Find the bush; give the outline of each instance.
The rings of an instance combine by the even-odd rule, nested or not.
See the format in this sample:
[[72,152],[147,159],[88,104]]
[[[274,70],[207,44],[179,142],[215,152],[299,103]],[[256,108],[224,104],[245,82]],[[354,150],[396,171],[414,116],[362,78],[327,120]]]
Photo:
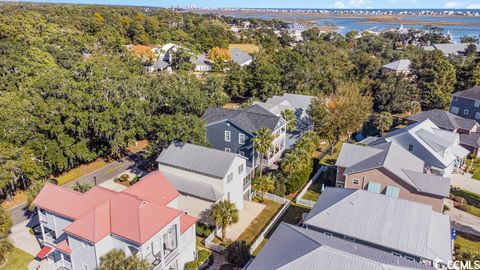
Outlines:
[[133,184],[137,183],[140,178],[139,176],[136,176],[131,180],[131,184]]
[[130,178],[128,174],[124,174],[120,176],[120,180],[121,182],[125,182],[129,181],[129,177]]
[[289,194],[296,192],[302,188],[305,184],[308,181],[313,169],[313,162],[314,161],[310,160],[309,164],[298,170],[292,173],[291,177],[287,179],[286,186],[286,193]]
[[225,249],[224,254],[225,259],[232,264],[238,267],[242,267],[246,265],[250,259],[251,255],[250,252],[250,245],[249,245],[244,241],[234,241]]
[[197,223],[196,226],[196,232],[197,236],[203,236],[204,234],[204,228],[201,223]]
[[443,211],[441,212],[444,212],[450,210],[450,208],[446,205],[443,206]]
[[206,238],[207,237],[212,233],[212,230],[210,228],[206,227],[203,232],[203,234]]
[[211,251],[202,249],[198,251],[198,255],[196,260],[194,261],[189,262],[185,263],[184,269],[187,270],[195,270],[199,269],[202,264],[208,260],[207,267],[213,264],[213,256]]

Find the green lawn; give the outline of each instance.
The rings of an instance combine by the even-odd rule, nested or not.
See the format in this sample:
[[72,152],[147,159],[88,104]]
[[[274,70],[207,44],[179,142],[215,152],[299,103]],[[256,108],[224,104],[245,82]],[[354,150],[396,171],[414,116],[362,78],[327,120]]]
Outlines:
[[457,253],[462,252],[468,251],[473,252],[477,252],[477,254],[480,250],[480,237],[478,237],[458,232],[457,234],[457,238],[454,243],[455,243],[456,251]]
[[326,155],[320,160],[320,164],[329,166],[334,165],[338,157],[340,151],[343,144],[343,142],[338,142],[334,147],[334,149],[333,154],[330,154],[330,152]]
[[14,247],[12,251],[12,252],[7,255],[7,264],[0,268],[0,269],[5,270],[12,270],[27,269],[28,264],[33,260],[34,260],[34,256],[31,255],[15,247]]
[[[480,164],[476,162],[474,162],[473,165],[473,170],[474,170],[472,175],[472,179],[479,180],[480,180]],[[472,160],[471,159],[467,159],[466,165],[467,169],[470,168]]]
[[262,203],[266,205],[266,206],[262,211],[250,224],[245,231],[241,234],[237,240],[241,241],[241,240],[245,241],[249,244],[252,244],[257,237],[261,232],[267,225],[279,210],[282,206],[282,204],[274,202],[269,200],[266,200]]
[[314,201],[317,201],[321,193],[321,191],[322,181],[318,180],[312,184],[302,198],[302,199]]
[[472,192],[461,189],[453,188],[452,187],[451,192],[452,194],[463,198],[466,200],[467,204],[475,207],[480,208],[480,195]]

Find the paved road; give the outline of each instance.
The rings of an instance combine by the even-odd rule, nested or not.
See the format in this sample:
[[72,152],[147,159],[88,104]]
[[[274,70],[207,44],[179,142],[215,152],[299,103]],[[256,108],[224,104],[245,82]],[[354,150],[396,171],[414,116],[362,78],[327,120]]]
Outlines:
[[[94,177],[96,177],[96,186],[116,176],[125,172],[130,171],[138,175],[142,175],[144,172],[136,168],[136,165],[139,160],[139,153],[135,153],[137,154],[132,154],[120,160],[114,162],[87,175],[81,177],[65,185],[66,186],[70,187],[76,184],[76,182],[85,183],[89,183],[94,185]],[[34,214],[26,209],[26,203],[23,204],[8,210],[11,214],[12,220],[13,225],[16,225],[30,218]]]

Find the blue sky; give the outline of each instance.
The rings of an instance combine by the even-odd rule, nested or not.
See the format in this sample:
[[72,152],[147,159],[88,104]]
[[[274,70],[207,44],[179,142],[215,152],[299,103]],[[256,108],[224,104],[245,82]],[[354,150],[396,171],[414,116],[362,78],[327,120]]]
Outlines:
[[425,8],[474,9],[480,9],[480,0],[255,0],[164,0],[75,0],[33,0],[30,2],[50,2],[57,3],[59,2],[66,3],[108,4],[121,5],[159,6],[163,7],[193,5],[199,7],[266,7],[279,8],[283,7],[290,8]]

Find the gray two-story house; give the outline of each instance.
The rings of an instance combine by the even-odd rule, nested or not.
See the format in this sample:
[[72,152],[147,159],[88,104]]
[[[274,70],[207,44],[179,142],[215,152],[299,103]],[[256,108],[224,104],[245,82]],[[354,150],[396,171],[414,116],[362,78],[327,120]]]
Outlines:
[[254,168],[259,165],[259,155],[254,147],[253,140],[256,131],[263,127],[267,128],[274,134],[273,146],[272,150],[263,161],[262,165],[269,166],[279,159],[285,150],[286,140],[286,121],[258,105],[253,105],[245,109],[236,110],[221,108],[208,108],[202,117],[206,121],[207,139],[211,147],[224,151],[237,153],[247,158],[247,167]]
[[450,112],[452,113],[468,119],[473,119],[480,122],[480,86],[476,86],[466,90],[454,93],[450,96],[452,96],[450,107]]

